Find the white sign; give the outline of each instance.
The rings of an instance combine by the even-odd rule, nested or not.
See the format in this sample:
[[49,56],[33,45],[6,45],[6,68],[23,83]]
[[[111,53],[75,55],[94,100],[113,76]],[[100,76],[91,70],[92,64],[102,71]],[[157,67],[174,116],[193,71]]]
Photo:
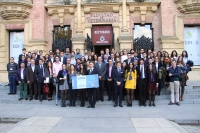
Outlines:
[[77,76],[77,89],[86,88],[86,76]]
[[185,27],[184,30],[184,48],[188,53],[188,59],[193,61],[194,63],[194,65],[200,65],[200,51],[199,53],[200,49],[200,26],[197,26],[193,27]]
[[19,59],[18,58],[21,53],[22,55],[22,50],[24,47],[24,33],[23,31],[21,32],[10,32],[10,57],[14,57],[15,60],[14,60],[17,64]]

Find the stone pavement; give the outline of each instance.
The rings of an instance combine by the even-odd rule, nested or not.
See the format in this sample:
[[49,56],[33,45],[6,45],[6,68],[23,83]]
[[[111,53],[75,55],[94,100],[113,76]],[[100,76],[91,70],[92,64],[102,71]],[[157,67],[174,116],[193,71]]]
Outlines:
[[10,133],[48,133],[48,132],[52,133],[56,132],[65,133],[187,133],[186,129],[168,120],[200,120],[200,104],[185,104],[180,106],[172,105],[173,106],[165,105],[159,105],[155,107],[141,107],[137,106],[129,107],[124,106],[123,108],[117,107],[115,108],[111,106],[107,105],[97,105],[95,109],[91,109],[79,107],[68,107],[62,108],[59,106],[52,105],[24,104],[0,104],[0,118],[3,120],[11,120],[17,118],[29,118],[24,121],[19,122],[7,130]]

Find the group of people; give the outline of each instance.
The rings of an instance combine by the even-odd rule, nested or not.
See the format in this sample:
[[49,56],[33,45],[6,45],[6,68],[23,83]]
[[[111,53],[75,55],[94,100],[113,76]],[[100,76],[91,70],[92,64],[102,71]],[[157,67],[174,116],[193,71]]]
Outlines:
[[[61,107],[72,106],[76,106],[76,101],[80,96],[81,107],[85,107],[85,101],[89,99],[89,104],[88,108],[95,108],[96,101],[104,101],[104,91],[107,90],[108,97],[108,101],[114,100],[114,107],[118,106],[123,107],[122,100],[126,97],[128,107],[131,107],[134,99],[139,99],[139,106],[146,106],[146,101],[149,100],[149,106],[155,106],[155,95],[159,96],[162,89],[166,86],[170,86],[171,90],[171,99],[169,105],[175,104],[179,106],[180,105],[179,101],[184,99],[184,89],[188,78],[187,74],[191,69],[191,65],[187,63],[189,62],[187,51],[184,50],[179,56],[175,49],[172,51],[171,55],[164,51],[158,51],[157,53],[149,49],[148,52],[141,48],[139,52],[137,52],[132,49],[128,53],[126,49],[116,52],[114,48],[111,49],[107,48],[104,50],[102,49],[98,55],[93,52],[90,55],[86,49],[83,55],[80,54],[80,49],[76,49],[76,52],[72,51],[68,48],[64,51],[56,49],[55,53],[50,49],[49,54],[43,55],[43,51],[26,52],[24,47],[19,57],[18,63],[15,63],[13,57],[10,58],[10,62],[7,64],[8,78],[9,76],[10,91],[9,95],[17,93],[16,85],[19,84],[20,92],[20,96],[19,100],[34,100],[53,100],[53,94],[55,91],[56,102],[61,99]],[[94,88],[72,89],[72,76],[89,75],[93,74],[98,74],[99,84],[99,88]],[[44,85],[49,87],[49,93],[45,94],[43,90]],[[65,104],[67,99],[69,99],[69,103]]]

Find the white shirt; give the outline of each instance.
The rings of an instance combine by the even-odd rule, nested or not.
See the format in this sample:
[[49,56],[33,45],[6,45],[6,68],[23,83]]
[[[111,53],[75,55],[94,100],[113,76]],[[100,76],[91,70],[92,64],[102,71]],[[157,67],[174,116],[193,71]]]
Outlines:
[[59,57],[61,58],[61,62],[63,63],[63,57]]
[[33,73],[35,69],[35,65],[31,65],[31,66]]
[[73,58],[71,58],[71,64],[76,65],[76,61],[75,57]]
[[88,55],[84,55],[84,56],[87,62],[88,58]]
[[144,66],[145,65],[140,65],[140,72],[142,67],[143,66],[143,71],[142,69],[143,73],[143,78],[147,78],[145,76],[144,67]]
[[21,69],[21,79],[24,79],[24,77],[23,73],[24,69]]
[[125,59],[126,60],[128,58],[127,55],[123,55],[122,57],[121,55],[121,63],[123,63]]

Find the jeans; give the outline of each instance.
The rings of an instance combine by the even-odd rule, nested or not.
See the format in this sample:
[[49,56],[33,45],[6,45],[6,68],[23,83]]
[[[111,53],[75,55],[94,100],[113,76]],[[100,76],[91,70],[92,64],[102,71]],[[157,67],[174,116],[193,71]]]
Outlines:
[[16,93],[16,76],[9,76],[10,88],[10,93]]
[[28,93],[27,88],[27,82],[26,84],[24,80],[23,79],[19,85],[20,91],[20,98],[27,98],[27,91]]

